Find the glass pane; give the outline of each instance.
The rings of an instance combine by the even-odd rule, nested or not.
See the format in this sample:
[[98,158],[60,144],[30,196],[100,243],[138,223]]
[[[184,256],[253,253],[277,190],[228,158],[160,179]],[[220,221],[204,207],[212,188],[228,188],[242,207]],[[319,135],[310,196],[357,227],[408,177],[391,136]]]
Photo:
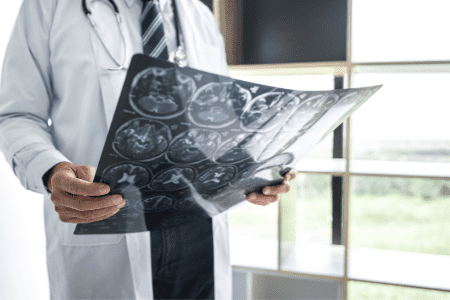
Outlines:
[[450,18],[447,17],[450,10],[450,1],[441,0],[415,1],[369,0],[352,0],[352,61],[357,62],[417,61],[437,61],[450,59],[450,40],[445,34],[445,29],[450,27]]
[[450,226],[450,180],[438,180],[384,177],[353,176],[351,180],[349,234],[350,249],[349,254],[349,278],[376,281],[433,288],[450,289],[450,236],[447,231]]
[[359,87],[380,84],[384,84],[380,91],[370,99],[352,115],[352,142],[351,159],[378,160],[431,162],[450,162],[450,122],[447,115],[450,110],[450,97],[447,86],[450,79],[450,73],[363,73],[353,75],[353,87]]
[[348,300],[381,300],[379,299],[389,300],[450,300],[450,293],[438,291],[428,290],[413,288],[379,284],[361,282],[351,281],[348,284]]
[[[325,75],[292,75],[270,76],[234,76],[232,77],[241,80],[253,82],[266,85],[289,89],[300,90],[334,90],[334,76],[330,74]],[[306,157],[315,158],[331,158],[332,156],[333,134],[329,134],[326,138],[319,143]],[[347,82],[344,78],[344,84]]]
[[299,174],[291,185],[291,190],[289,194],[282,196],[282,269],[295,272],[326,275],[337,276],[343,276],[344,272],[344,251],[343,246],[337,245],[332,245],[332,233],[331,229],[332,225],[331,192],[331,176],[327,175],[309,174]]
[[261,206],[253,204],[245,200],[243,203],[228,211],[228,219],[230,235],[231,264],[235,266],[242,266],[276,270],[278,266],[278,204],[274,203],[267,206]]
[[450,227],[450,180],[440,180],[359,176],[353,176],[351,183],[350,230],[350,246],[355,247],[363,247],[444,255],[450,255],[450,235],[447,230],[439,230]]

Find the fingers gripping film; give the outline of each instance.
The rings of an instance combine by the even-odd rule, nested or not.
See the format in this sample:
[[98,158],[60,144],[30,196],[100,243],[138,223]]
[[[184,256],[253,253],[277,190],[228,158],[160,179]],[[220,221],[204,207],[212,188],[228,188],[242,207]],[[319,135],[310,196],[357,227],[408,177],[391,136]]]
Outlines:
[[92,182],[95,174],[95,168],[91,166],[75,165],[65,165],[55,171],[51,178],[52,182],[52,188],[61,190],[74,195],[98,196],[109,193],[109,188],[106,184],[94,183]]

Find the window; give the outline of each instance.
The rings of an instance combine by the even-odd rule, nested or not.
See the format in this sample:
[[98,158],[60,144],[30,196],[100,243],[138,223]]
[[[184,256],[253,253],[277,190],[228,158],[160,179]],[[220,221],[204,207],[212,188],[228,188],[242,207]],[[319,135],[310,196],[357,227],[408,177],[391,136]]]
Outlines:
[[[245,53],[250,46],[239,26],[252,26],[248,21],[243,23],[248,7],[241,8],[235,3],[226,15],[216,10],[227,45],[231,76],[239,79],[288,88],[309,90],[332,89],[336,87],[336,78],[343,78],[343,88],[384,84],[383,88],[343,124],[343,139],[331,134],[297,165],[300,174],[292,186],[292,193],[282,197],[280,203],[266,207],[267,215],[258,220],[257,206],[250,204],[243,210],[237,209],[228,214],[232,240],[239,235],[256,236],[262,234],[258,226],[274,226],[270,238],[276,240],[265,255],[270,255],[254,261],[254,267],[316,278],[340,280],[343,285],[342,299],[450,299],[450,259],[448,230],[443,228],[450,228],[450,127],[448,116],[450,109],[450,97],[446,89],[450,80],[450,44],[444,29],[450,26],[446,13],[450,4],[443,0],[432,0],[425,3],[401,1],[347,0],[346,47],[336,47],[347,52],[345,61],[320,59],[313,61],[300,59],[284,62],[257,61],[256,51],[250,61]],[[248,218],[253,211],[252,227],[259,233],[239,229],[237,220]],[[232,256],[247,255],[247,249],[232,243]],[[283,43],[283,38],[278,39],[272,34],[266,38],[258,36],[255,41]],[[308,0],[296,2],[308,11]],[[289,12],[285,22],[294,22]],[[309,36],[314,36],[314,28],[309,27]],[[299,54],[310,50],[300,49]],[[277,29],[283,27],[280,20]],[[262,26],[259,34],[265,34]],[[330,12],[324,8],[323,14]]]

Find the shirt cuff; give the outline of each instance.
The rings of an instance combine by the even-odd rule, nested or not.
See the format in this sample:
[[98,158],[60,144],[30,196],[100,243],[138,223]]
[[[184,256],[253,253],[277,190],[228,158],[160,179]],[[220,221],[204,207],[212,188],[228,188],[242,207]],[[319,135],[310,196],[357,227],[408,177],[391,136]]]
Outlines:
[[70,162],[62,153],[55,149],[50,149],[40,153],[30,161],[27,167],[28,171],[31,173],[30,184],[30,188],[35,191],[42,194],[46,195],[50,195],[51,193],[48,189],[48,187],[44,185],[43,177],[46,172],[57,164],[61,162]]

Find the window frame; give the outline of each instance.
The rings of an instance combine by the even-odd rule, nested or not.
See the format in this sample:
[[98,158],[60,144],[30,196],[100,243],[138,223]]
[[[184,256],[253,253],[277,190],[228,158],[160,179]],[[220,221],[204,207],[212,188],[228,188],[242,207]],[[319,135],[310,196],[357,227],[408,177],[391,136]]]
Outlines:
[[[450,289],[441,289],[403,284],[389,283],[378,281],[370,281],[348,277],[349,251],[349,208],[351,204],[350,193],[350,184],[352,176],[372,176],[450,180],[450,163],[388,162],[376,161],[376,165],[365,164],[364,171],[357,166],[366,163],[365,161],[350,160],[351,144],[351,116],[334,132],[333,159],[307,159],[303,167],[297,170],[304,173],[331,175],[336,187],[333,193],[333,204],[334,208],[342,207],[333,212],[333,217],[342,217],[333,224],[333,244],[340,244],[344,246],[344,276],[340,277],[309,274],[281,270],[281,239],[282,201],[278,201],[278,268],[277,273],[301,275],[311,278],[340,280],[342,284],[342,299],[347,299],[348,293],[347,286],[350,281],[366,282],[439,291],[450,292]],[[241,65],[242,57],[241,49],[242,45],[242,34],[239,22],[242,15],[234,1],[213,0],[214,13],[225,40],[230,73],[231,77],[238,76],[306,75],[321,74],[332,74],[337,78],[346,78],[346,88],[352,88],[352,76],[357,73],[395,73],[412,72],[419,73],[450,72],[450,61],[413,61],[391,62],[375,62],[355,63],[351,61],[352,0],[347,0],[347,32],[346,36],[347,48],[346,61],[307,63]],[[335,88],[342,88],[344,80],[335,79]],[[410,166],[417,171],[404,171],[401,166]],[[338,232],[340,223],[342,231]],[[351,161],[355,166],[350,166]],[[340,144],[343,148],[339,149]]]

